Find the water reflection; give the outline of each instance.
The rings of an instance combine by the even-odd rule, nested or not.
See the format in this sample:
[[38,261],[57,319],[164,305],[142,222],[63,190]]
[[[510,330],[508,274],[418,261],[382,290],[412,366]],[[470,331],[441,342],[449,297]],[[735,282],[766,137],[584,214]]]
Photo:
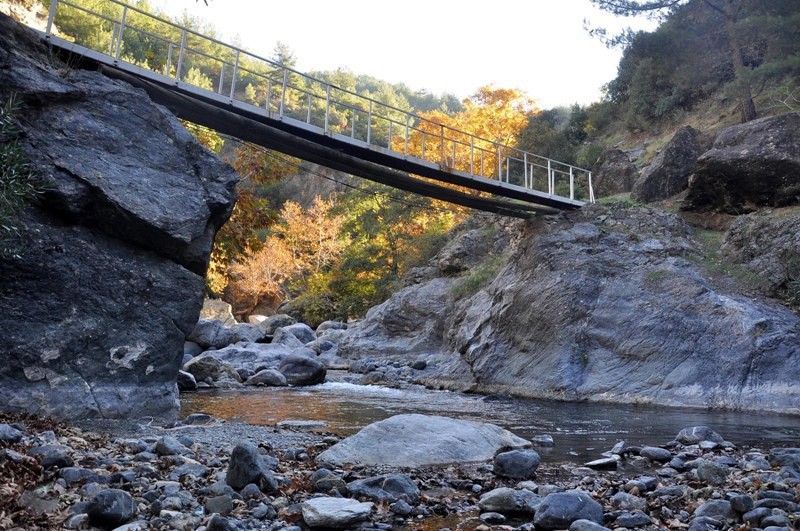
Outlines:
[[261,425],[272,425],[284,420],[313,420],[327,422],[327,431],[343,434],[351,434],[368,424],[401,413],[435,414],[498,424],[525,438],[543,434],[551,434],[556,442],[553,449],[540,451],[544,460],[551,462],[591,460],[621,439],[631,444],[662,444],[672,439],[682,427],[707,424],[733,443],[749,446],[783,444],[797,444],[800,439],[800,417],[644,406],[557,402],[499,397],[486,397],[418,388],[402,390],[373,386],[363,386],[333,381],[318,386],[299,388],[265,388],[237,390],[208,390],[181,395],[183,416],[196,412],[206,412],[215,417]]

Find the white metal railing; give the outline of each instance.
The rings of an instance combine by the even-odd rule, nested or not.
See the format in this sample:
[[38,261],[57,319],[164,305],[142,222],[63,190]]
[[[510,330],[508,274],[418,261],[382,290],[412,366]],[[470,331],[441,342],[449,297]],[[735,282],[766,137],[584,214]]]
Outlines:
[[[300,123],[323,134],[352,141],[373,148],[381,148],[408,159],[420,160],[448,172],[497,180],[565,199],[594,202],[591,171],[527,152],[444,125],[310,76],[154,15],[118,0],[107,0],[109,6],[115,6],[113,15],[99,13],[81,5],[79,0],[52,0],[45,34],[50,38],[54,26],[59,26],[59,17],[67,18],[71,9],[95,19],[99,28],[106,26],[110,32],[107,44],[101,38],[77,44],[109,56],[116,62],[128,62],[166,76],[178,84],[188,84],[228,98],[231,103],[252,105],[271,118]],[[201,75],[195,64],[203,64],[205,72]],[[146,20],[148,30],[136,25]]]

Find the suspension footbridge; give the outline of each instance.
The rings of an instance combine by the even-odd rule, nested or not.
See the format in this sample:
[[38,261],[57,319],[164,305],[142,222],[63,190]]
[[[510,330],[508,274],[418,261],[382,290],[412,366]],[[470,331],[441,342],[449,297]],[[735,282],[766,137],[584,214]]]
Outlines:
[[[51,0],[47,27],[40,35],[54,47],[94,64],[107,75],[124,80],[147,91],[154,101],[163,104],[179,117],[254,144],[387,185],[469,207],[523,218],[543,207],[562,210],[578,208],[595,200],[590,171],[531,153],[448,126],[313,77],[117,0],[109,0],[90,9],[77,0]],[[95,38],[80,41],[58,32],[57,28],[68,27],[77,15],[96,24]]]

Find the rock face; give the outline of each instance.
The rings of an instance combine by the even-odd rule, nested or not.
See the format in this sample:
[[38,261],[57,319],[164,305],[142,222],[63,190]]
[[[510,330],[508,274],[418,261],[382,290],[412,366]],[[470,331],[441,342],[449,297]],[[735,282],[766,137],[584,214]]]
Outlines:
[[458,420],[446,417],[415,414],[394,416],[367,426],[354,435],[343,440],[319,455],[318,462],[345,463],[357,463],[367,465],[384,465],[402,467],[415,467],[456,463],[478,462],[488,460],[501,448],[520,448],[530,446],[529,442],[495,425]]
[[643,172],[633,185],[631,192],[631,198],[640,202],[647,203],[666,199],[686,189],[698,157],[709,147],[709,143],[704,137],[701,132],[687,125],[677,131],[671,140]]
[[711,149],[700,157],[693,177],[690,181],[686,202],[686,208],[709,210],[738,214],[749,212],[758,206],[786,206],[800,203],[800,113],[790,113],[784,115],[764,118],[728,128],[719,133]]
[[611,149],[602,153],[592,168],[592,177],[596,196],[601,197],[630,192],[639,175],[637,168],[630,160],[626,153],[617,149]]
[[[415,307],[439,307],[435,323],[445,333],[438,347],[433,336],[428,337],[427,368],[416,377],[420,383],[489,393],[508,392],[531,397],[628,402],[632,400],[669,405],[800,411],[800,390],[795,383],[800,379],[800,318],[779,303],[762,301],[719,290],[691,259],[700,254],[689,227],[676,216],[656,209],[593,205],[578,212],[531,222],[519,247],[492,283],[472,297],[459,301],[413,299]],[[365,321],[349,328],[348,356],[359,353],[359,332],[381,330],[377,338],[385,344],[402,345],[402,333],[388,337],[380,321],[386,314],[374,312]],[[399,296],[386,302],[384,308],[394,307],[394,319],[407,314]],[[363,355],[377,357],[374,340],[366,339]]]
[[0,352],[7,353],[0,369],[0,405],[9,410],[31,410],[60,417],[117,417],[141,415],[173,416],[177,414],[176,375],[181,362],[184,337],[192,329],[201,308],[205,269],[216,230],[230,216],[237,177],[231,168],[199,145],[170,113],[150,101],[144,93],[94,72],[69,69],[56,63],[34,34],[0,15],[0,100],[15,92],[25,105],[20,121],[25,134],[22,142],[32,167],[48,188],[39,204],[24,213],[23,259],[0,261],[0,284],[5,310],[0,318]]

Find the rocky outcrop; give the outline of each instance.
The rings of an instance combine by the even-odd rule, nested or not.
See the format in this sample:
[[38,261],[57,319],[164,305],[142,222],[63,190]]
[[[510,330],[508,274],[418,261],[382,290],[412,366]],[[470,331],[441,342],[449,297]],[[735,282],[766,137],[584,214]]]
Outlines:
[[781,207],[800,203],[800,113],[795,112],[779,116],[768,117],[728,128],[719,133],[711,149],[700,157],[694,174],[690,181],[685,207],[691,210],[708,210],[739,214],[750,212],[760,206]]
[[761,211],[745,216],[738,217],[726,234],[720,250],[721,256],[727,261],[740,264],[748,269],[763,287],[764,295],[798,299],[794,303],[800,305],[800,209],[794,208],[785,210]]
[[593,184],[597,198],[630,192],[639,175],[637,168],[630,160],[626,153],[617,149],[610,149],[602,153],[592,168]]
[[[737,408],[800,412],[800,348],[800,318],[779,303],[752,299],[717,289],[696,263],[701,257],[690,228],[675,215],[654,209],[595,205],[564,216],[538,219],[526,227],[526,236],[507,265],[487,288],[464,300],[429,299],[426,306],[421,284],[414,299],[402,291],[350,330],[343,343],[349,356],[379,354],[377,345],[392,345],[390,352],[399,351],[405,331],[383,326],[411,313],[401,301],[413,299],[415,308],[438,308],[426,328],[444,330],[444,337],[428,334],[424,353],[418,347],[409,359],[426,358],[428,367],[418,373],[417,380],[428,385],[547,398],[628,402],[635,401],[670,405]],[[413,344],[419,346],[416,327],[410,335]],[[443,279],[430,281],[434,287]]]
[[32,167],[47,189],[38,204],[24,213],[23,258],[0,261],[0,281],[4,310],[0,318],[0,350],[4,355],[0,376],[0,405],[9,410],[31,410],[60,417],[120,417],[134,415],[176,415],[177,409],[176,376],[181,363],[184,338],[193,328],[203,302],[203,279],[215,233],[231,212],[237,177],[232,169],[198,144],[169,112],[151,102],[143,92],[94,72],[72,69],[54,59],[33,33],[0,15],[0,100],[15,93],[25,106],[20,120],[24,133],[22,142]]
[[697,159],[709,146],[710,142],[706,140],[701,132],[687,125],[677,131],[671,140],[645,169],[633,185],[631,192],[631,198],[642,203],[647,203],[663,200],[678,194],[687,188],[690,176],[694,169]]

